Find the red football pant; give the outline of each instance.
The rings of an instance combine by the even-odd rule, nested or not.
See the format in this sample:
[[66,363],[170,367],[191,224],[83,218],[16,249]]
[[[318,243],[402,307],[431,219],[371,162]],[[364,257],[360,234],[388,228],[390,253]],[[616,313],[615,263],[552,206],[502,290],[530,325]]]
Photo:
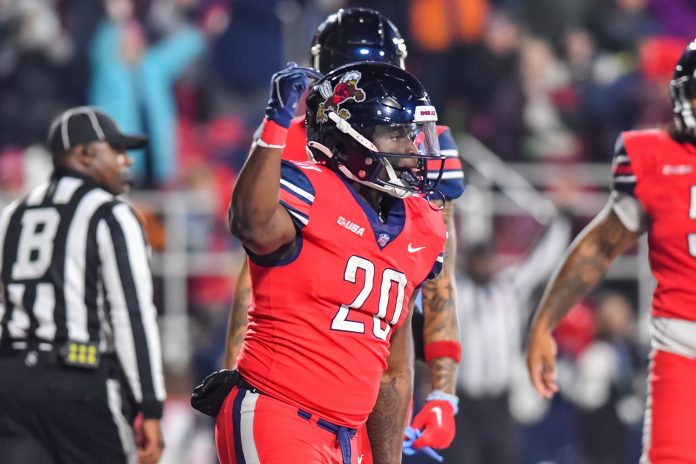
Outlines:
[[360,453],[361,461],[359,461],[359,464],[373,464],[373,460],[371,450],[366,424],[364,424],[359,428],[355,437],[358,444],[360,448]]
[[[286,464],[290,463],[325,464],[342,464],[342,453],[335,434],[318,426],[314,419],[306,419],[298,415],[298,408],[264,395],[235,387],[227,397],[216,419],[215,439],[220,464]],[[351,438],[351,464],[361,464],[358,440]]]
[[653,353],[650,367],[649,388],[645,418],[643,442],[644,446],[642,464],[696,464],[696,360],[668,352],[657,350]]

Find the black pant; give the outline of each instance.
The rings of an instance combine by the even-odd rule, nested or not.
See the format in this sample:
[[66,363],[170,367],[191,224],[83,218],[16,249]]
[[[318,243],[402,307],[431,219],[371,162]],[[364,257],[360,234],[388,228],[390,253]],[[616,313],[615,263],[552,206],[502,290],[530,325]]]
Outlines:
[[137,461],[132,425],[134,408],[120,378],[118,365],[113,358],[104,358],[97,370],[81,370],[62,366],[52,354],[23,351],[10,354],[0,352],[0,460],[4,464],[123,464]]
[[509,410],[507,394],[475,398],[460,393],[459,413],[455,417],[457,427],[455,440],[447,450],[443,450],[442,454],[446,463],[469,464],[514,464],[519,462],[519,430]]

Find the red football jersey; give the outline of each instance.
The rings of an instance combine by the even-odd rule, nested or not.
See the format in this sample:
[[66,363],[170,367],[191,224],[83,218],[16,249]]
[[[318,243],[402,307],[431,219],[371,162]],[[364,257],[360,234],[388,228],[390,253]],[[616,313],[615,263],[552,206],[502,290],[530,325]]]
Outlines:
[[423,281],[436,275],[442,267],[442,254],[446,233],[441,213],[423,198],[394,199],[386,223],[382,223],[375,212],[342,177],[323,166],[311,163],[292,163],[284,161],[281,170],[280,202],[289,212],[298,229],[295,252],[283,262],[271,264],[251,255],[249,264],[254,295],[249,310],[249,325],[236,367],[248,381],[265,393],[340,425],[356,428],[366,420],[376,401],[381,376],[386,368],[391,336],[407,316],[409,299]]
[[307,142],[306,135],[305,116],[303,115],[292,119],[287,135],[285,148],[283,149],[282,158],[288,161],[293,161],[304,162],[309,160],[309,156],[307,152]]
[[648,217],[649,260],[657,285],[653,297],[653,315],[657,317],[668,317],[696,321],[696,231],[696,147],[687,143],[681,144],[672,139],[666,132],[658,130],[622,132],[617,145],[614,161],[614,189],[620,192],[632,194],[640,201]]
[[[445,126],[437,126],[437,131],[441,153],[448,157],[445,161],[442,175],[437,189],[441,192],[447,201],[454,200],[462,195],[465,187],[463,169],[457,148],[449,128]],[[307,143],[305,125],[305,115],[294,118],[291,122],[282,156],[287,161],[308,161],[308,156],[306,148]],[[437,177],[440,166],[440,161],[428,161],[429,178],[433,179]]]

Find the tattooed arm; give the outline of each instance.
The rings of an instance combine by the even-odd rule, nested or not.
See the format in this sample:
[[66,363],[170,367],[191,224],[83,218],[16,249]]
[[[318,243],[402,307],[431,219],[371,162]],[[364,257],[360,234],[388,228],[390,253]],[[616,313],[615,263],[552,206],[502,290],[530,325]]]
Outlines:
[[231,369],[235,367],[237,358],[239,354],[248,322],[247,317],[251,294],[251,283],[248,264],[245,260],[236,283],[233,302],[228,321],[227,331],[225,345],[225,355],[224,368]]
[[613,209],[611,201],[581,233],[570,246],[565,258],[547,286],[535,314],[531,329],[527,358],[528,373],[536,390],[543,396],[549,398],[557,391],[556,376],[556,345],[552,335],[553,329],[563,318],[574,304],[578,303],[605,274],[611,262],[635,243],[639,234],[626,228]]
[[392,335],[390,343],[390,352],[387,369],[382,376],[378,397],[372,412],[367,420],[367,430],[375,464],[388,464],[401,463],[403,436],[413,389],[413,359],[414,355],[413,340],[411,332],[411,320],[415,298],[415,293],[411,298],[407,319]]
[[[443,269],[438,278],[427,281],[423,288],[423,298],[424,326],[423,339],[426,346],[430,343],[442,341],[449,341],[458,342],[459,338],[455,300],[454,273],[456,254],[456,234],[453,217],[453,202],[447,202],[443,210],[443,217],[447,228],[448,236],[445,246]],[[450,357],[436,357],[428,360],[432,390],[440,390],[450,394],[455,394],[457,361]]]

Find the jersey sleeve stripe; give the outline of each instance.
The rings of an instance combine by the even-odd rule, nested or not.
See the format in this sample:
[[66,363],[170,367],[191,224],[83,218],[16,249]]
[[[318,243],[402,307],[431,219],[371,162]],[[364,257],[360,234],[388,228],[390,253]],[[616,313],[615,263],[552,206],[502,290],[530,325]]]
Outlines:
[[[444,171],[440,179],[444,180],[463,179],[465,175],[461,171],[457,170],[450,171]],[[428,179],[437,179],[440,173],[434,172],[428,172]]]
[[280,203],[287,208],[292,209],[307,217],[308,217],[311,209],[311,204],[306,203],[303,199],[296,196],[288,192],[284,189],[280,189]]
[[281,166],[280,192],[279,196],[280,204],[286,208],[297,227],[302,228],[308,224],[311,208],[315,199],[315,190],[310,180],[305,173],[293,163],[283,160]]
[[280,180],[281,188],[290,194],[295,196],[309,205],[313,204],[315,197],[313,194],[306,191],[292,184],[286,180],[281,178]]
[[427,280],[432,279],[438,276],[442,270],[443,266],[444,259],[444,255],[443,252],[441,252],[434,263],[431,271],[428,275],[426,279]]
[[300,211],[294,208],[289,204],[285,201],[281,199],[280,204],[285,207],[295,222],[300,221],[300,227],[306,226],[309,221],[308,215],[304,214]]
[[635,175],[620,175],[614,177],[614,182],[619,183],[636,183],[637,179]]
[[637,179],[630,161],[623,139],[623,135],[619,135],[616,142],[614,150],[614,154],[612,162],[612,177],[613,175],[612,187],[615,191],[633,196],[637,183]]
[[628,164],[620,164],[618,165],[614,165],[613,167],[613,171],[614,175],[632,175],[633,173],[632,167]]
[[290,162],[283,160],[281,166],[281,184],[292,190],[297,194],[306,198],[313,202],[315,191],[309,178],[297,166]]
[[457,149],[442,149],[441,147],[440,152],[443,155],[451,158],[458,157],[459,153]]

